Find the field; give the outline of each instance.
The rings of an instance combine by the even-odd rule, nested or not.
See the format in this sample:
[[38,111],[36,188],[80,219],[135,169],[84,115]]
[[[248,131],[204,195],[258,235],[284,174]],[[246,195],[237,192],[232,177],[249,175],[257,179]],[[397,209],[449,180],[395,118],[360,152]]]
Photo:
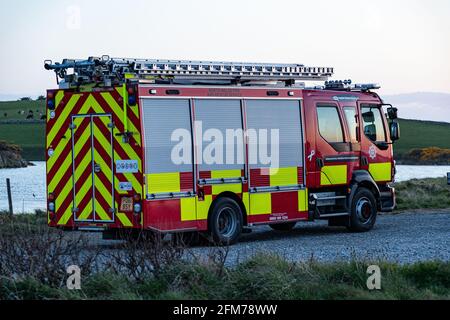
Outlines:
[[[11,102],[0,102],[0,140],[5,140],[12,143],[16,143],[23,148],[23,155],[26,160],[44,161],[45,152],[44,148],[45,141],[44,124],[5,124],[2,120],[24,120],[29,110],[33,110],[35,117],[44,112],[45,105],[45,101],[15,101]],[[395,154],[397,155],[406,153],[412,149],[431,147],[438,147],[446,149],[450,149],[450,123],[443,123],[427,121],[410,120],[400,119],[401,139],[394,146]],[[17,113],[22,110],[26,111],[24,115]],[[7,118],[3,117],[5,112],[9,115]]]
[[412,149],[416,149],[430,147],[437,147],[445,149],[450,149],[450,123],[412,120],[399,119],[401,135],[401,137],[399,141],[394,145],[395,154],[402,154],[407,152]]

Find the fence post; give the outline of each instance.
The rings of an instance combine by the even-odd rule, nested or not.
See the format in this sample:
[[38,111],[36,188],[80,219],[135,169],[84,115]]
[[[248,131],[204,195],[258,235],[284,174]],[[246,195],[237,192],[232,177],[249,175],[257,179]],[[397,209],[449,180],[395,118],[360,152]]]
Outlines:
[[6,179],[7,193],[8,197],[9,211],[10,215],[13,215],[13,211],[12,198],[11,192],[10,179],[8,178]]

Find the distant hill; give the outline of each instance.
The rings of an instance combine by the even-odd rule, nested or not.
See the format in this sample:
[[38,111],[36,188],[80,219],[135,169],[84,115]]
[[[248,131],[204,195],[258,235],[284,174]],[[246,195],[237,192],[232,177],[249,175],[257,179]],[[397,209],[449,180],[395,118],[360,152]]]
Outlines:
[[439,122],[415,120],[399,119],[400,126],[401,138],[394,146],[394,152],[397,154],[403,154],[413,149],[432,147],[437,147],[445,149],[450,149],[450,123],[444,122]]
[[424,92],[420,93],[413,93],[394,95],[388,95],[382,96],[386,104],[387,102],[395,106],[399,109],[399,117],[407,119],[418,119],[425,120],[446,122],[450,123],[450,94],[446,93],[437,93]]

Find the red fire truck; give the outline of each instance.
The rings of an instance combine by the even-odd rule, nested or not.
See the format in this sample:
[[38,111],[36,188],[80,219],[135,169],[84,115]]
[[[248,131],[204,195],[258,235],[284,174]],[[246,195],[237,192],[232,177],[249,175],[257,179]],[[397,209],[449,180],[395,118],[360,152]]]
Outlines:
[[[395,193],[391,185],[395,172],[392,143],[399,138],[396,108],[385,104],[373,90],[379,87],[374,84],[353,84],[349,81],[326,81],[333,73],[333,68],[311,67],[295,64],[275,64],[132,59],[103,57],[84,60],[65,59],[60,63],[45,62],[45,69],[55,71],[60,88],[47,91],[47,125],[46,129],[48,220],[49,226],[71,230],[98,230],[108,237],[122,230],[192,235],[202,233],[219,243],[234,243],[243,231],[265,223],[276,230],[290,231],[297,222],[325,219],[333,226],[345,226],[354,231],[368,231],[374,226],[378,211],[391,211],[395,206]],[[307,88],[306,81],[325,81],[324,85]]]

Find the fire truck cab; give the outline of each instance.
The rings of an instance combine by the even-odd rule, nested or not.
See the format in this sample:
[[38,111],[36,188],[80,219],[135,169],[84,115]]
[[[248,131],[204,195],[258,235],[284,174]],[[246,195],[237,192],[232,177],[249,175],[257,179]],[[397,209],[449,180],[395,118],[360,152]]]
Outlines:
[[[205,232],[217,243],[234,243],[243,231],[257,225],[266,224],[277,230],[290,231],[297,222],[327,219],[331,226],[345,226],[354,232],[369,231],[374,227],[378,211],[391,211],[395,206],[395,192],[391,186],[395,173],[392,142],[399,138],[396,108],[385,104],[373,90],[379,88],[374,84],[354,85],[349,81],[326,81],[324,86],[308,88],[298,80],[326,80],[333,74],[333,68],[314,68],[301,65],[249,64],[241,63],[113,59],[105,57],[83,60],[64,60],[60,65],[47,61],[44,67],[55,72],[61,80],[59,88],[47,91],[47,178],[49,226],[72,230],[100,230],[107,236],[124,229],[137,232],[182,233],[185,237]],[[68,75],[67,69],[73,69],[75,73]]]

